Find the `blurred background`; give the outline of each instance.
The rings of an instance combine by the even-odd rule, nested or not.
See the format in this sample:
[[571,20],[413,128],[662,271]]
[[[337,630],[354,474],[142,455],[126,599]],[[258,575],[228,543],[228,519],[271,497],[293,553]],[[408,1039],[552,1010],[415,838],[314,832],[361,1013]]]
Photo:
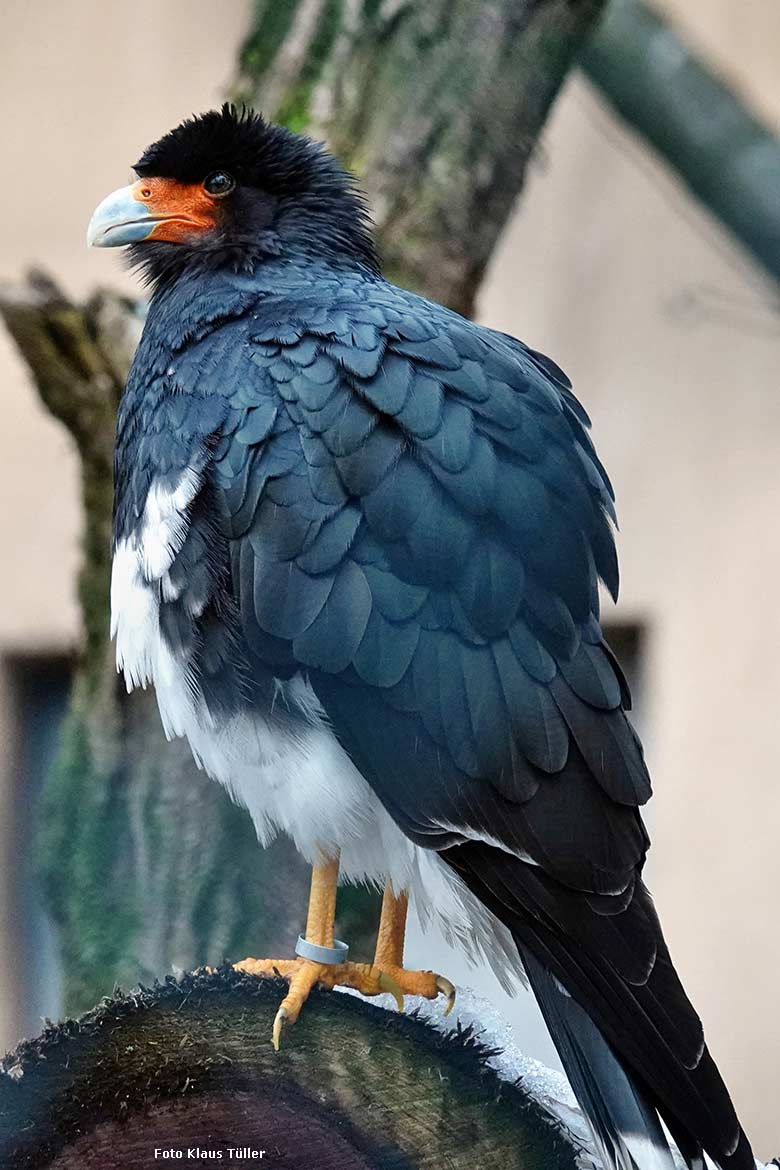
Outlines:
[[[647,872],[673,954],[759,1157],[780,1152],[780,1038],[778,894],[780,638],[777,580],[780,567],[780,322],[777,281],[780,270],[780,8],[774,0],[659,0],[651,6],[619,0],[607,5],[603,26],[578,30],[580,63],[560,70],[538,138],[521,145],[529,157],[480,257],[477,282],[460,299],[483,322],[521,337],[563,366],[593,419],[595,442],[615,484],[620,522],[621,600],[605,612],[607,632],[633,680],[636,714],[656,787],[647,818],[654,843]],[[99,797],[69,780],[66,819],[58,822],[64,728],[70,769],[78,773],[71,693],[84,700],[84,623],[77,587],[85,531],[82,466],[74,439],[44,406],[13,337],[0,329],[0,393],[3,423],[0,506],[0,1050],[39,1030],[41,1017],[85,1007],[122,977],[163,975],[169,965],[263,953],[252,923],[263,915],[263,866],[242,816],[192,785],[194,808],[182,813],[194,855],[222,832],[240,836],[244,886],[219,886],[225,856],[212,851],[209,873],[177,870],[175,896],[168,881],[150,882],[149,906],[177,897],[175,930],[162,915],[154,947],[138,925],[137,874],[155,872],[143,812],[156,787],[109,824]],[[121,183],[143,148],[186,115],[236,94],[259,95],[270,114],[284,106],[284,87],[308,77],[307,52],[322,51],[328,27],[368,13],[394,35],[407,5],[181,0],[96,5],[88,0],[45,0],[0,9],[2,159],[0,277],[17,283],[31,264],[43,269],[78,306],[100,286],[137,299],[140,289],[115,254],[85,252],[84,231],[94,205]],[[413,924],[409,959],[471,986],[501,1005],[514,1022],[520,1047],[550,1064],[555,1057],[527,995],[510,1002],[485,972],[468,971],[455,953]],[[78,832],[82,816],[102,825],[98,879]],[[40,834],[38,809],[54,767],[60,774]],[[304,895],[298,874],[286,912],[298,926]],[[497,93],[527,80],[509,71],[494,81]],[[286,121],[300,129],[301,109],[287,99]],[[471,4],[488,21],[506,4]],[[309,121],[317,128],[330,116],[314,103]],[[187,882],[206,892],[187,907]],[[231,921],[222,934],[202,920]],[[110,912],[98,911],[111,885]],[[6,286],[6,304],[24,294]]]

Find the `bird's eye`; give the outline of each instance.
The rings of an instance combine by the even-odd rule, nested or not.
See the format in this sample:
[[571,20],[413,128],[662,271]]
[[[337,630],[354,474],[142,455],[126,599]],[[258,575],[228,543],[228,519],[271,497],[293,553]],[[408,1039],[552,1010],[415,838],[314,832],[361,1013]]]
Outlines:
[[225,172],[221,171],[216,171],[205,179],[203,185],[205,191],[210,195],[217,197],[221,197],[231,193],[235,186],[235,181],[232,176]]

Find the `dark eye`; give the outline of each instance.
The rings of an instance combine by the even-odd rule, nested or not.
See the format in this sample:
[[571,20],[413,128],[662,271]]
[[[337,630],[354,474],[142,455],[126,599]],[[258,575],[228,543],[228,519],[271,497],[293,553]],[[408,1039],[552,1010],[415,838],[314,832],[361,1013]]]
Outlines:
[[232,176],[223,171],[216,171],[205,179],[203,185],[206,192],[215,197],[221,197],[231,193],[236,184]]

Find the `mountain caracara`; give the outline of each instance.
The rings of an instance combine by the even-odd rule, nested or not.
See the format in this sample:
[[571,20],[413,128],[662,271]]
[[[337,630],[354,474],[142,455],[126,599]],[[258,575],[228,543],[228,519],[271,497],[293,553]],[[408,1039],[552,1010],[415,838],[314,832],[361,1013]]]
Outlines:
[[[510,983],[525,970],[606,1163],[623,1169],[673,1166],[659,1113],[691,1168],[702,1166],[702,1147],[727,1170],[753,1170],[751,1151],[671,961],[641,872],[649,842],[639,813],[651,790],[640,744],[627,719],[628,689],[599,626],[598,582],[618,593],[611,486],[588,435],[589,420],[557,365],[528,347],[386,282],[380,274],[364,202],[336,160],[318,146],[255,115],[228,107],[181,124],[141,155],[134,184],[107,197],[92,217],[88,240],[98,247],[124,246],[153,286],[150,310],[118,414],[112,617],[119,664],[130,688],[153,682],[167,734],[187,737],[198,762],[248,808],[262,842],[285,831],[314,868],[308,923],[296,960],[245,960],[244,970],[290,977],[273,1036],[296,1017],[313,983],[453,997],[443,977],[402,968],[407,898]],[[380,883],[385,893],[376,959],[370,968],[351,964],[332,934],[338,878]]]

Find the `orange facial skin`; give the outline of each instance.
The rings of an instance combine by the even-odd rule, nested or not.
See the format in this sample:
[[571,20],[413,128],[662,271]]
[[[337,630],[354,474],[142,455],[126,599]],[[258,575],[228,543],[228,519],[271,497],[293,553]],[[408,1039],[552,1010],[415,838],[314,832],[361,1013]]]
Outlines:
[[131,188],[133,199],[147,206],[151,214],[158,220],[147,238],[178,243],[184,242],[192,237],[214,229],[217,221],[217,205],[219,200],[206,192],[201,184],[184,184],[169,178],[154,177],[139,179]]

